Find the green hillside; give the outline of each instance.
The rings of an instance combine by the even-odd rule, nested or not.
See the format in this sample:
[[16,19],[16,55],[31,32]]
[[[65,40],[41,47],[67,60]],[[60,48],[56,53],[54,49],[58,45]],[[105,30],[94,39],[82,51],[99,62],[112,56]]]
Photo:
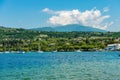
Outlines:
[[54,50],[61,51],[75,51],[81,49],[79,50],[86,51],[93,51],[97,49],[99,50],[101,49],[105,49],[108,43],[109,44],[116,43],[120,43],[120,32],[74,32],[61,32],[43,31],[38,31],[23,29],[14,28],[10,28],[0,27],[0,51],[16,51],[20,50],[29,51],[36,51],[40,50],[45,51],[56,51]]

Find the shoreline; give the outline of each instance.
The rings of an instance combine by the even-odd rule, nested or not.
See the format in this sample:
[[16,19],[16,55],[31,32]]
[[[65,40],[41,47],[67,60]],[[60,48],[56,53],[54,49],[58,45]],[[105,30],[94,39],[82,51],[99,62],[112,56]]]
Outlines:
[[78,52],[74,51],[70,51],[64,52],[66,51],[60,52],[61,51],[53,52],[55,51],[47,52],[46,51],[44,52],[45,51],[40,52],[34,51],[30,51],[24,52],[26,51],[22,52],[14,51],[11,52],[7,51],[5,52],[0,52],[0,54],[11,54],[9,53],[14,54],[23,54],[36,53],[72,53],[72,52],[76,53],[80,53],[93,52],[120,52],[120,51],[84,51]]

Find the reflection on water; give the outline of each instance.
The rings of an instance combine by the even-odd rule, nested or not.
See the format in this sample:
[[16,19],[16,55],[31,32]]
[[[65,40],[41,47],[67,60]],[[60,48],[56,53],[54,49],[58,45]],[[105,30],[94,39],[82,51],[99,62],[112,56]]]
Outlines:
[[120,78],[120,60],[119,55],[118,57],[119,52],[81,52],[79,53],[75,52],[63,53],[65,52],[60,53],[56,52],[57,53],[45,53],[39,54],[35,53],[25,54],[0,54],[0,80],[119,80]]

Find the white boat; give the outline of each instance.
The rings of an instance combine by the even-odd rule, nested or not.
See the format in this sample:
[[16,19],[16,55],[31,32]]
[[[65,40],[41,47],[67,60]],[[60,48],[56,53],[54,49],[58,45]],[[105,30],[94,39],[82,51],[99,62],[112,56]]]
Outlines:
[[24,54],[26,52],[24,51],[19,51],[16,53],[20,54]]
[[76,52],[81,52],[81,50],[76,50]]
[[4,51],[5,55],[6,54],[10,53],[10,51]]
[[43,51],[38,51],[38,53],[43,53]]
[[53,51],[51,52],[57,52],[57,50]]

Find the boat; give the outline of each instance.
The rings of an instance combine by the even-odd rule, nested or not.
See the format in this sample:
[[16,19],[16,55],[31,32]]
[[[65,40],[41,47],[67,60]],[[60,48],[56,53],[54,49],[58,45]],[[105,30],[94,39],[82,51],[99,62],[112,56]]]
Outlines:
[[42,53],[44,52],[39,50],[38,53]]
[[81,52],[81,50],[76,50],[76,52]]
[[57,50],[53,51],[51,52],[57,52]]
[[26,52],[21,50],[16,53],[20,54],[24,54]]
[[4,51],[5,55],[6,54],[10,53],[10,51]]

